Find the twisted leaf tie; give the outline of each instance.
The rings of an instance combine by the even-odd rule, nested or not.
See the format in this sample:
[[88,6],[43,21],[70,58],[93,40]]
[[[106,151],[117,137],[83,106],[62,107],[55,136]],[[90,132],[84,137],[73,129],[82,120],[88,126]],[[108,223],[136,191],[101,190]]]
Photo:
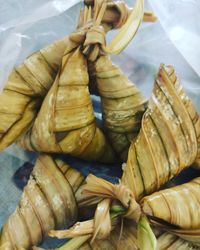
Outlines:
[[[113,204],[113,202],[117,201],[125,208],[121,210],[121,215],[125,218],[138,222],[141,214],[140,206],[135,200],[131,191],[122,184],[113,184],[101,178],[96,177],[93,175],[89,175],[86,179],[86,183],[83,187],[82,192],[84,196],[84,200],[87,199],[90,205],[90,199],[96,197],[104,199],[98,203],[95,213],[94,220],[86,221],[87,222],[76,223],[70,230],[52,231],[50,232],[50,236],[55,236],[59,238],[73,237],[88,234],[93,234],[92,241],[96,238],[101,239],[107,238],[110,234],[112,229],[116,226],[116,222],[118,221],[118,217],[113,218],[110,214],[110,210]],[[81,199],[80,201],[80,207],[81,205]],[[86,205],[86,203],[83,204]]]

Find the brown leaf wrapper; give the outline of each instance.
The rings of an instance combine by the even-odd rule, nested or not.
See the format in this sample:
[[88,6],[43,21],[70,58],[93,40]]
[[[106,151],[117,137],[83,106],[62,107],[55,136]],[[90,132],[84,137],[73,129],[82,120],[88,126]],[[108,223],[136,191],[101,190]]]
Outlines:
[[135,141],[140,129],[142,117],[143,114],[147,105],[147,100],[139,90],[123,73],[118,66],[112,63],[112,62],[108,56],[101,56],[95,63],[95,70],[94,70],[99,93],[101,97],[104,126],[107,130],[108,136],[113,147],[118,155],[120,155],[122,160],[125,161],[127,160],[128,151],[131,141]]
[[153,194],[149,196],[144,197],[141,202],[141,207],[144,213],[151,218],[152,223],[164,230],[166,230],[188,241],[192,242],[196,245],[200,246],[200,214],[199,210],[200,202],[200,188],[199,190],[200,182],[200,177],[194,179],[188,183],[184,184],[168,189],[162,190]]
[[54,159],[48,155],[41,155],[38,159],[36,163],[27,186],[25,187],[20,201],[15,211],[8,219],[5,225],[3,226],[0,237],[0,248],[8,244],[10,245],[9,250],[16,249],[16,245],[28,249],[32,246],[40,243],[48,233],[52,229],[68,227],[77,221],[77,200],[80,194],[78,191],[85,178],[77,171],[73,169],[62,161],[58,159]]
[[60,152],[69,154],[90,160],[97,160],[105,162],[114,162],[114,155],[112,150],[104,135],[96,124],[91,100],[88,88],[88,83],[89,79],[87,71],[87,62],[79,47],[70,53],[67,53],[63,56],[61,69],[53,85],[44,100],[40,110],[32,128],[21,138],[19,144],[24,148],[32,150],[47,152]]
[[172,66],[161,65],[155,83],[152,96],[149,102],[148,108],[142,119],[142,126],[136,142],[132,143],[129,150],[127,163],[122,178],[122,182],[132,190],[136,198],[139,199],[143,196],[159,189],[162,185],[182,171],[185,168],[189,166],[194,162],[198,155],[198,140],[200,133],[200,119],[191,101],[186,95],[181,86]]

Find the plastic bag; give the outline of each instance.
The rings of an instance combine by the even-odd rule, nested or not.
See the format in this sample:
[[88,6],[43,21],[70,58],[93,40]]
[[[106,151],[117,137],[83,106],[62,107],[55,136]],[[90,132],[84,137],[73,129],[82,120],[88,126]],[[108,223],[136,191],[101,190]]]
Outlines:
[[[154,0],[149,0],[145,6],[150,7],[156,14],[159,22],[150,24],[143,24],[135,38],[130,44],[125,51],[128,57],[132,58],[137,62],[134,68],[138,70],[137,75],[135,70],[130,70],[129,72],[145,93],[149,96],[151,92],[151,87],[153,83],[154,74],[156,73],[160,63],[170,64],[174,65],[180,79],[189,96],[191,97],[199,112],[200,112],[200,65],[199,61],[200,55],[200,51],[199,47],[200,41],[200,18],[198,12],[200,6],[200,2],[196,0],[175,0],[177,1],[169,0],[160,1]],[[128,4],[132,4],[132,0],[127,0]]]
[[2,1],[0,9],[0,89],[2,89],[9,73],[15,65],[23,61],[28,55],[73,31],[78,17],[81,4],[77,4],[81,0],[35,0],[28,1],[22,0],[18,1],[14,0],[10,1]]

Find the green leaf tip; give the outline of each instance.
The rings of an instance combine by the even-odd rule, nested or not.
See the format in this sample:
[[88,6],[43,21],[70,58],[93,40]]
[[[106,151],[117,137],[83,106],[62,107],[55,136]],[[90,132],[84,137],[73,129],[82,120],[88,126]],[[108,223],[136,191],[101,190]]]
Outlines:
[[137,234],[138,242],[138,246],[140,250],[156,250],[157,248],[157,241],[155,236],[149,224],[149,222],[146,216],[142,216],[139,221],[138,226]]

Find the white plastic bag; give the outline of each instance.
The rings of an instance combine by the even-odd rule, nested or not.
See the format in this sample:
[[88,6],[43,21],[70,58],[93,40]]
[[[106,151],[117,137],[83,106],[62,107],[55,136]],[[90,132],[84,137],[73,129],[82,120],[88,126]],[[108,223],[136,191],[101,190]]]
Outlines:
[[199,47],[200,43],[200,16],[199,18],[200,1],[196,0],[168,0],[162,1],[150,0],[151,4],[154,10],[159,18],[161,24],[164,30],[171,41],[176,48],[199,76],[200,76],[200,65],[199,61],[200,55],[200,51]]
[[9,0],[7,1],[0,1],[0,89],[2,89],[9,73],[15,65],[23,61],[27,56],[35,51],[73,31],[78,17],[80,8],[77,4],[81,0],[28,0],[30,1],[22,0]]
[[[174,66],[183,85],[186,91],[193,101],[193,102],[200,113],[200,47],[199,49],[200,41],[200,17],[198,13],[200,6],[200,2],[196,0],[164,0],[160,1],[156,0],[148,0],[148,4],[146,1],[146,8],[152,9],[158,17],[158,22],[149,24],[143,24],[135,38],[129,45],[125,51],[125,54],[130,58],[134,58],[135,62],[132,70],[129,70],[129,73],[132,78],[144,92],[148,96],[150,95],[154,77],[159,67],[160,63],[171,64]],[[132,0],[127,0],[128,4],[132,4]]]

